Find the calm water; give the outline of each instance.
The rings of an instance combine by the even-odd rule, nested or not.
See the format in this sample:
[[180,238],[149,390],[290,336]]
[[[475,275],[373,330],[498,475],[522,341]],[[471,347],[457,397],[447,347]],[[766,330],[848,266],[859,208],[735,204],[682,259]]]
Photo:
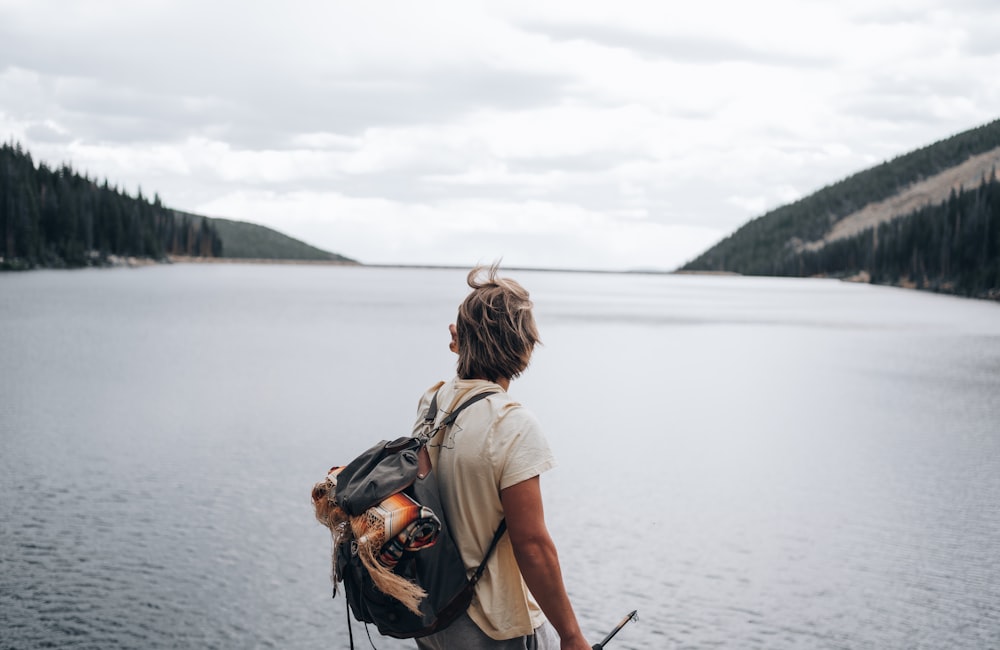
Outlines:
[[[538,273],[511,273],[531,289],[545,346],[511,392],[538,413],[561,465],[543,478],[548,517],[584,628],[595,643],[631,608],[641,612],[609,648],[1000,648],[1000,305],[833,281]],[[9,648],[346,648],[344,600],[330,600],[328,536],[310,517],[310,484],[376,440],[408,432],[419,393],[454,370],[446,328],[465,292],[463,272],[265,266],[178,266],[141,269],[0,274],[0,647]],[[412,645],[375,637],[378,649]],[[358,647],[366,647],[363,628],[354,626]]]

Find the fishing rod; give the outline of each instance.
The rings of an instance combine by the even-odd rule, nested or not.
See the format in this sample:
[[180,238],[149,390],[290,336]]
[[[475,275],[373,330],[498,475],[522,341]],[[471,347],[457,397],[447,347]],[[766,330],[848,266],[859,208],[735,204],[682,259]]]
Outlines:
[[634,610],[626,615],[616,627],[599,643],[592,646],[592,650],[603,650],[608,642],[630,621],[636,618],[637,614],[637,610]]

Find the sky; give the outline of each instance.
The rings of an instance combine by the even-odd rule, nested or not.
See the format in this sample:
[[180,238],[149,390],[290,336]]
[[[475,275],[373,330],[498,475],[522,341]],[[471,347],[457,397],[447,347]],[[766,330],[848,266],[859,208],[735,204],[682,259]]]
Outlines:
[[18,142],[40,161],[73,169],[188,212],[258,223],[365,263],[469,265],[502,259],[505,266],[614,270],[673,270],[756,216],[871,166],[1000,117],[1000,4],[992,0],[742,0],[573,2],[379,1],[0,0],[0,140]]

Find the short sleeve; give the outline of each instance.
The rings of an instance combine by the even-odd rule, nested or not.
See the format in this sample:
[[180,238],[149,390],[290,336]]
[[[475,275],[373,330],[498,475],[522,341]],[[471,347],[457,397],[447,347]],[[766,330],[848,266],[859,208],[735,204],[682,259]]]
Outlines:
[[493,457],[493,466],[498,473],[496,480],[501,491],[509,487],[539,475],[556,466],[556,461],[535,416],[528,410],[515,403],[510,403],[496,422],[491,438],[491,453]]

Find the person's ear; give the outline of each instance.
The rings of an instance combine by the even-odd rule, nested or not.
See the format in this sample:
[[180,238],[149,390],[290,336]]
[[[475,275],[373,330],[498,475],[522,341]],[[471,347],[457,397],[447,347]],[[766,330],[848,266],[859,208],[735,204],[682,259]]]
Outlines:
[[451,336],[451,340],[449,345],[449,349],[457,355],[459,351],[458,347],[457,330],[455,324],[449,324],[449,331]]

